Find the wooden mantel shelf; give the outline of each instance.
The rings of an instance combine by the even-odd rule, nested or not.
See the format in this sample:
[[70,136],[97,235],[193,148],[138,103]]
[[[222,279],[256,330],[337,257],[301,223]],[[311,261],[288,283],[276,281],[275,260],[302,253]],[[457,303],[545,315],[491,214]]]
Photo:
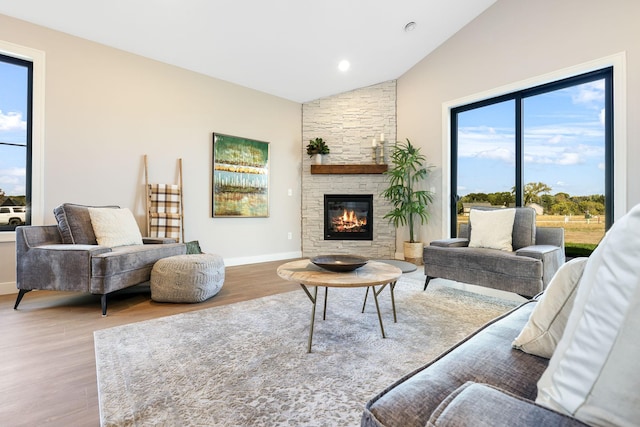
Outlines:
[[381,174],[388,170],[388,165],[384,164],[345,164],[323,165],[311,164],[311,174]]

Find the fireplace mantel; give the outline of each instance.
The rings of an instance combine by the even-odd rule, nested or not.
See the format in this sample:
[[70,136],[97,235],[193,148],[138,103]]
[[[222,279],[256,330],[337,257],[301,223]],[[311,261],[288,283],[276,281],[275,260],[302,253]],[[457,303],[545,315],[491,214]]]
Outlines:
[[388,165],[384,164],[345,164],[321,165],[311,164],[311,174],[381,174],[388,170]]

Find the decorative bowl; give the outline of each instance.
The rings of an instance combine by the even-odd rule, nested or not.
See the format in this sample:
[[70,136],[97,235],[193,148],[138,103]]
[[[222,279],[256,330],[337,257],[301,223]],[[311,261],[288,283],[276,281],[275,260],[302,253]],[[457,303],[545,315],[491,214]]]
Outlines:
[[365,265],[368,261],[368,259],[359,256],[351,255],[321,255],[309,259],[312,263],[324,269],[335,272],[346,272],[354,270]]

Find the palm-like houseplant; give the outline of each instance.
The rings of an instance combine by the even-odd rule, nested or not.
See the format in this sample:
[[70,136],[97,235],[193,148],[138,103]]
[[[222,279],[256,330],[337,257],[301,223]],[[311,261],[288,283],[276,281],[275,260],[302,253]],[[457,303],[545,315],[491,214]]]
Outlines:
[[[410,239],[408,243],[413,244],[418,243],[421,253],[422,245],[415,240],[417,234],[415,230],[418,224],[424,224],[428,222],[429,216],[428,205],[433,202],[434,193],[420,188],[420,184],[428,177],[431,167],[426,165],[426,157],[420,153],[420,148],[412,145],[408,138],[405,142],[397,142],[390,153],[391,167],[385,174],[389,176],[389,186],[380,195],[392,203],[393,209],[383,217],[397,228],[401,226],[408,226]],[[407,256],[405,248],[405,258],[419,258],[414,256]]]

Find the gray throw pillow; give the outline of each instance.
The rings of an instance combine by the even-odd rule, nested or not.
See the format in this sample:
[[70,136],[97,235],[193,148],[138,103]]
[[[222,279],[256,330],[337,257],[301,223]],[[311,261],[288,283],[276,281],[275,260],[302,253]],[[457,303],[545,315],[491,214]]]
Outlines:
[[64,244],[78,244],[97,245],[97,240],[92,225],[88,207],[119,208],[119,206],[88,206],[69,203],[65,203],[54,208],[53,212],[57,221],[59,230]]

